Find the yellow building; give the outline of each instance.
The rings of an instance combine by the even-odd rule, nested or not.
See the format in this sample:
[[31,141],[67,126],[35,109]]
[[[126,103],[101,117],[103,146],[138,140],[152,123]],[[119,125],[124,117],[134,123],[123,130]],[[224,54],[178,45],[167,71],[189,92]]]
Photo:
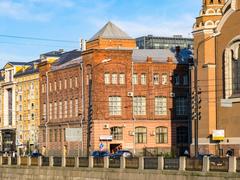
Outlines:
[[62,49],[58,51],[54,51],[40,55],[40,59],[30,62],[10,62],[6,64],[2,70],[0,70],[0,147],[0,151],[7,152],[18,151],[24,154],[26,154],[30,148],[33,149],[38,147],[38,127],[40,122],[39,115],[40,110],[39,107],[39,76],[38,63],[44,61],[53,63],[57,59],[58,59],[63,52]]

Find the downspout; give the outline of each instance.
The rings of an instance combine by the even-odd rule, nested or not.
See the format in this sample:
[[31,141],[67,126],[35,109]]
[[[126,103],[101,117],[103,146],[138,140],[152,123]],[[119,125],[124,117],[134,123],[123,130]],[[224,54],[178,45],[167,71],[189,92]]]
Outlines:
[[85,106],[84,102],[85,98],[84,97],[84,75],[83,62],[81,62],[80,67],[82,79],[81,86],[82,84],[82,116],[80,124],[82,129],[82,136],[81,149],[82,149],[81,153],[82,157],[84,155],[83,152],[83,133],[84,135],[83,130],[83,123],[85,115]]

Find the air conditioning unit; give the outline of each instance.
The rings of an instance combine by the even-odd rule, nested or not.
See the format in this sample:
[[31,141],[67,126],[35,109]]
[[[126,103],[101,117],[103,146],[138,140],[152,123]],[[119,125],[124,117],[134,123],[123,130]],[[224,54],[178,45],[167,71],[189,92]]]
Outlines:
[[109,129],[109,124],[104,124],[103,129]]
[[129,131],[129,135],[132,136],[136,135],[135,134],[135,132],[133,131]]
[[128,92],[127,95],[129,97],[133,97],[133,92]]
[[155,131],[153,131],[149,134],[152,136],[155,136],[156,132],[155,134]]
[[170,97],[173,97],[171,98],[175,97],[175,93],[171,92],[170,95]]

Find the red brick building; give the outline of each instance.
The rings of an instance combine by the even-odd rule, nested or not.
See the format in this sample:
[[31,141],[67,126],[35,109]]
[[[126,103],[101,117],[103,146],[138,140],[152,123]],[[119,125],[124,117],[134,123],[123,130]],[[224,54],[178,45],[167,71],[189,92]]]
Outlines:
[[[87,131],[89,99],[89,93],[91,93],[92,101],[92,120],[91,130],[90,151],[98,150],[101,142],[106,150],[113,151],[120,145],[124,149],[128,149],[138,154],[157,154],[174,151],[178,154],[187,149],[191,139],[189,127],[191,127],[190,115],[189,78],[189,65],[192,53],[188,50],[140,50],[136,48],[136,42],[124,32],[109,21],[96,35],[87,42],[87,50],[82,53],[83,66],[84,72],[84,83],[85,107],[84,135],[87,135]],[[87,148],[87,137],[85,137],[84,147]],[[89,92],[89,83],[91,83],[91,89]]]
[[64,53],[63,53],[60,58],[54,61],[55,62],[42,61],[39,66],[40,76],[40,114],[41,118],[40,123],[39,137],[41,150],[44,154],[51,155],[60,156],[64,154],[67,155],[77,155],[82,152],[80,150],[81,144],[76,142],[67,142],[65,136],[65,132],[66,128],[78,128],[81,126],[82,116],[82,97],[81,60],[81,52],[76,50]]

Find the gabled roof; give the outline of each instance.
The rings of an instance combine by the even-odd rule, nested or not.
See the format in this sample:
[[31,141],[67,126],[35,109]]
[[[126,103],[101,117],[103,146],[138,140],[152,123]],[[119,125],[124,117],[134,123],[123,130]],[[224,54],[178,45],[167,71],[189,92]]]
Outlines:
[[112,22],[108,22],[103,28],[92,37],[89,41],[92,41],[98,39],[99,37],[109,39],[132,39],[129,35],[114,24]]
[[66,63],[67,62],[77,58],[80,57],[82,52],[78,50],[73,50],[71,51],[70,51],[63,53],[60,57],[53,65],[54,66],[58,66]]

